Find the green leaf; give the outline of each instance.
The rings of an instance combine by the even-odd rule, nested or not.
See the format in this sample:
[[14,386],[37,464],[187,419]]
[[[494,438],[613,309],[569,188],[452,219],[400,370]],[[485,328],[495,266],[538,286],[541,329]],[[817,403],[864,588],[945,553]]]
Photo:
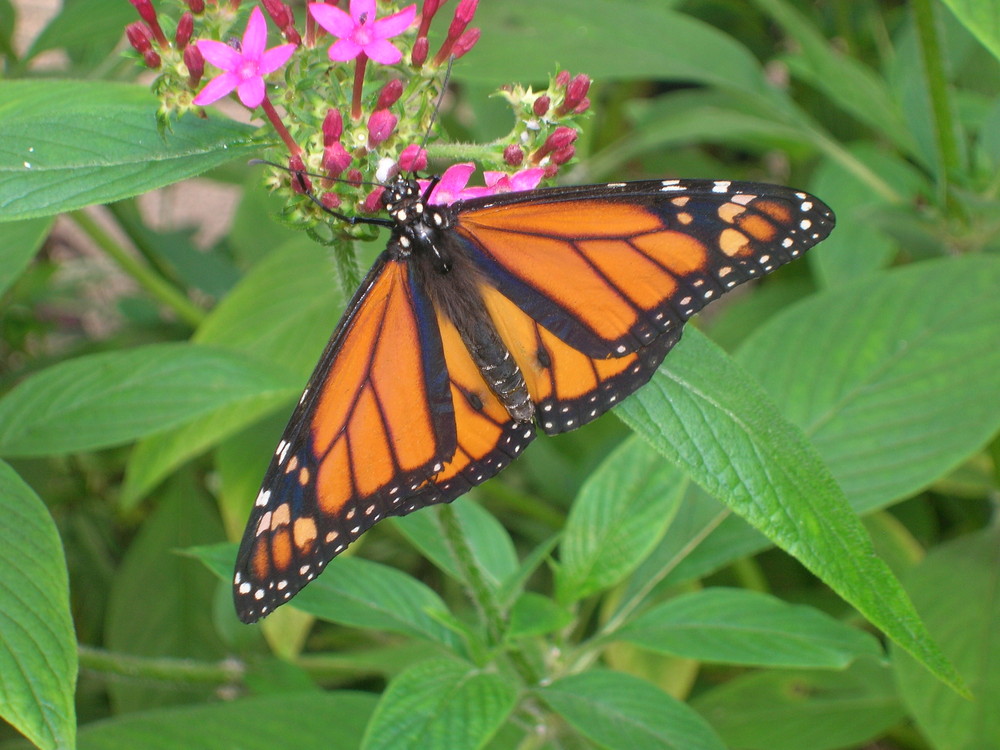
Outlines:
[[616,450],[591,474],[573,505],[565,526],[560,547],[560,561],[556,576],[557,599],[565,605],[610,587],[630,574],[659,541],[677,511],[685,483],[685,476],[673,465],[663,460],[662,456],[637,439],[628,441]]
[[[297,595],[292,606],[322,619],[353,627],[373,629],[413,636],[442,645],[453,651],[459,650],[459,643],[454,633],[433,617],[433,613],[447,613],[447,606],[434,591],[408,575],[392,568],[359,558],[341,556],[334,559],[320,575]],[[197,557],[227,583],[231,582],[236,545],[222,544],[186,550]]]
[[944,4],[955,14],[962,23],[996,58],[1000,59],[1000,9],[994,0],[943,0]]
[[574,615],[567,609],[560,606],[550,598],[531,592],[525,592],[515,603],[510,612],[509,622],[505,635],[508,640],[521,637],[527,637],[552,633],[570,624]]
[[[490,513],[468,498],[459,498],[452,505],[463,534],[466,538],[479,568],[488,584],[495,590],[517,570],[518,564],[516,552],[510,536],[501,524]],[[441,570],[459,582],[463,579],[450,547],[442,533],[435,508],[432,512],[415,513],[402,517],[394,517],[389,522],[395,524],[400,531],[418,550]]]
[[752,378],[695,329],[688,329],[686,336],[646,386],[619,407],[615,412],[673,462],[685,469],[694,480],[806,566],[887,635],[915,655],[936,675],[957,688],[962,682],[928,636],[899,583],[884,562],[874,555],[870,539],[823,462],[797,429],[787,422]]
[[724,750],[725,746],[709,725],[691,708],[650,684],[630,675],[600,669],[566,677],[536,691],[538,696],[580,733],[610,750]]
[[[196,562],[176,553],[177,549],[219,541],[223,533],[208,497],[197,488],[188,474],[179,474],[166,485],[155,511],[144,523],[130,546],[113,581],[108,607],[105,645],[111,650],[134,655],[152,657],[164,656],[214,660],[224,658],[226,652],[213,626],[211,604],[217,583]],[[158,684],[152,681],[146,684],[112,681],[107,686],[117,711],[128,711],[208,697],[212,688]]]
[[0,297],[18,279],[42,244],[51,229],[53,221],[50,217],[6,223],[3,228],[4,238],[0,246]]
[[415,665],[398,676],[387,687],[370,722],[362,743],[363,750],[454,750],[458,748],[472,750],[483,747],[500,727],[514,708],[517,694],[510,682],[493,673],[487,673],[458,661],[432,660]]
[[221,118],[202,120],[191,116],[174,123],[173,130],[161,137],[154,117],[158,104],[153,94],[141,87],[99,81],[58,81],[38,79],[0,82],[0,220],[5,221],[50,215],[91,205],[123,199],[194,176],[228,161],[259,152],[261,144],[250,141],[251,127]]
[[757,666],[805,667],[841,669],[860,656],[880,657],[883,653],[879,642],[871,635],[843,624],[814,608],[790,605],[772,596],[741,589],[714,588],[683,595],[651,608],[612,635],[617,640],[624,640],[652,651],[705,661]]
[[0,716],[42,750],[73,748],[76,731],[74,693],[78,667],[76,641],[69,605],[67,571],[59,534],[46,507],[35,493],[8,464],[0,462],[0,507],[4,520],[0,527],[0,643]]
[[245,405],[259,399],[268,402],[279,396],[290,397],[299,391],[296,382],[278,368],[267,369],[246,356],[183,343],[149,345],[129,350],[89,355],[57,364],[23,381],[0,400],[0,454],[11,456],[54,455],[117,445],[187,423],[237,403]]
[[[857,510],[870,510],[909,496],[950,472],[985,445],[1000,427],[1000,310],[1000,257],[970,256],[919,263],[805,300],[774,317],[743,345],[737,358],[781,405],[785,416],[808,435]],[[957,290],[961,293],[935,294],[933,290]]]
[[120,716],[84,727],[80,733],[79,750],[178,750],[218,750],[222,748],[239,748],[243,750],[270,750],[293,747],[317,747],[318,738],[322,738],[322,746],[339,750],[358,748],[361,735],[376,703],[375,697],[368,693],[338,691],[321,693],[305,692],[249,698],[228,702],[218,702],[197,706],[155,710],[136,715]]
[[328,250],[311,241],[301,238],[276,249],[259,262],[212,311],[200,326],[192,340],[197,343],[247,352],[263,362],[272,362],[289,372],[303,377],[302,386],[318,360],[338,321],[344,302],[335,282],[335,273]]
[[989,528],[951,541],[931,551],[921,563],[906,575],[905,581],[930,630],[970,685],[975,700],[966,700],[946,690],[928,677],[911,658],[895,649],[892,654],[902,701],[935,748],[977,748],[1000,747],[1000,670],[996,669],[1000,661],[1000,527],[995,522]]
[[741,676],[693,700],[692,705],[718,732],[731,748],[766,748],[770,750],[838,750],[842,748],[867,746],[904,717],[893,688],[891,670],[870,660],[859,660],[845,671],[771,670]]

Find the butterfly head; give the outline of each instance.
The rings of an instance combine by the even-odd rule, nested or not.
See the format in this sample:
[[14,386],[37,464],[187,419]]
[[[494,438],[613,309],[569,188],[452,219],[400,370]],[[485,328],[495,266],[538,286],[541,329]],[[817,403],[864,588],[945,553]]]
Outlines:
[[390,251],[402,258],[415,253],[428,253],[433,257],[435,268],[442,273],[447,273],[451,267],[451,262],[441,250],[440,233],[451,225],[451,215],[446,206],[430,204],[428,198],[436,183],[432,182],[431,187],[424,193],[415,179],[400,176],[387,187],[382,198],[384,207],[395,224],[393,240],[389,244]]

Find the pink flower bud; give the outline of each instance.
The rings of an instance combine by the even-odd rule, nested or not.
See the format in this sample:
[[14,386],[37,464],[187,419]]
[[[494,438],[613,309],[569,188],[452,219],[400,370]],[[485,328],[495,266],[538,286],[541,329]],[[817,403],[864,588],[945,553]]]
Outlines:
[[187,4],[193,14],[199,15],[203,12],[205,7],[204,0],[187,0]]
[[536,99],[532,106],[533,111],[536,116],[541,117],[545,115],[548,111],[551,103],[551,98],[547,95],[542,95]]
[[457,38],[465,29],[472,19],[476,11],[478,4],[478,0],[460,0],[449,28],[448,36],[452,38]]
[[560,88],[565,88],[571,80],[571,75],[568,70],[563,70],[558,73],[554,81],[556,86]]
[[570,127],[562,126],[557,128],[547,139],[543,147],[547,152],[562,149],[574,142],[578,136],[577,131]]
[[398,122],[397,117],[388,110],[384,109],[377,109],[370,117],[368,121],[368,138],[369,146],[376,146],[382,143],[390,137]]
[[289,157],[289,169],[291,173],[291,186],[294,192],[299,193],[304,193],[312,191],[312,184],[305,172],[305,165],[300,155],[294,155]]
[[360,186],[363,180],[363,176],[359,169],[354,168],[348,171],[346,178],[348,183],[354,186]]
[[343,119],[341,114],[338,109],[330,108],[324,120],[322,128],[324,146],[329,147],[334,143],[339,141],[343,131]]
[[193,32],[193,15],[189,12],[184,12],[179,19],[175,36],[176,47],[181,50],[185,49],[190,39]]
[[157,69],[161,66],[162,60],[158,53],[152,49],[148,49],[143,54],[145,64],[151,69]]
[[544,179],[550,179],[554,177],[557,173],[559,168],[557,164],[549,163],[544,168],[544,173],[543,175]]
[[442,0],[425,0],[421,14],[421,20],[418,32],[418,38],[426,36],[431,22],[438,9],[442,3]]
[[283,36],[287,42],[297,45],[301,45],[302,41],[301,37],[295,27],[293,22],[290,23],[282,29]]
[[416,144],[410,144],[404,148],[399,157],[399,165],[404,171],[413,172],[424,170],[427,165],[427,151]]
[[470,51],[480,38],[481,32],[480,28],[473,28],[465,31],[458,39],[455,43],[452,49],[452,57],[457,60]]
[[563,102],[557,110],[558,114],[563,115],[575,110],[575,109],[585,97],[589,89],[591,81],[585,74],[580,74],[573,78],[567,86],[565,97]]
[[143,54],[151,48],[151,33],[146,25],[142,21],[137,21],[127,25],[125,28],[127,38],[129,42],[137,52]]
[[591,102],[588,97],[584,97],[578,105],[574,108],[573,112],[577,114],[583,113],[590,108]]
[[429,50],[429,43],[426,36],[421,36],[415,41],[411,55],[411,64],[416,68],[421,68],[426,61]]
[[335,141],[324,148],[324,154],[322,164],[325,171],[332,177],[338,176],[351,164],[352,157],[339,142]]
[[337,194],[330,192],[325,192],[320,198],[321,204],[326,208],[332,210],[337,209],[341,204],[341,199]]
[[375,110],[386,109],[396,102],[400,97],[403,91],[403,82],[399,79],[392,79],[384,86],[379,95]]
[[360,207],[363,212],[368,213],[376,213],[382,210],[383,207],[382,198],[385,188],[380,186],[372,190],[365,199]]
[[274,23],[278,28],[282,29],[291,23],[291,16],[288,7],[280,0],[262,0],[262,4]]
[[517,144],[510,144],[504,149],[503,156],[505,162],[510,165],[515,166],[519,166],[523,163],[524,157],[524,150]]
[[197,87],[204,73],[204,59],[202,54],[196,45],[190,45],[184,49],[183,57],[184,63],[188,70],[189,76],[189,86],[193,89]]

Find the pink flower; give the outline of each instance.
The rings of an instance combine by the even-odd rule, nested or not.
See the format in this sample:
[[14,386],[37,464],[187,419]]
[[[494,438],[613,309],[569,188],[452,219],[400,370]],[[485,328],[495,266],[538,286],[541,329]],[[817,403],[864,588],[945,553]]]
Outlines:
[[356,58],[363,53],[369,58],[383,64],[396,64],[402,59],[402,53],[388,39],[403,32],[413,23],[416,13],[416,5],[411,5],[392,15],[379,19],[375,19],[376,11],[375,0],[350,0],[350,14],[339,8],[321,3],[311,3],[308,8],[318,24],[339,39],[329,49],[329,58],[333,61],[346,61]]
[[254,7],[242,40],[240,52],[221,42],[210,40],[198,40],[197,45],[204,58],[224,72],[210,81],[194,99],[195,105],[204,106],[212,103],[236,89],[242,103],[249,108],[255,108],[265,100],[264,77],[284,65],[295,50],[296,45],[288,43],[265,51],[267,36],[266,23],[259,7]]
[[[486,187],[465,187],[475,170],[475,165],[471,163],[460,163],[451,166],[442,174],[429,199],[429,203],[441,205],[447,205],[461,200],[488,195],[492,192]],[[424,193],[430,184],[430,180],[417,180]]]
[[484,171],[484,178],[491,194],[495,194],[531,190],[536,188],[544,175],[544,168],[528,168],[512,175],[502,172]]

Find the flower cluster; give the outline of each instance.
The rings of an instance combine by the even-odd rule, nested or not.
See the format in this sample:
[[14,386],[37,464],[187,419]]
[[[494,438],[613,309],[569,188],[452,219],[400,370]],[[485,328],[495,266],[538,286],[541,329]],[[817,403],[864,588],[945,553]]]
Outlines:
[[[234,93],[243,106],[260,110],[281,139],[288,171],[274,170],[268,178],[272,188],[286,191],[289,201],[286,219],[311,226],[323,217],[318,205],[343,217],[380,211],[382,187],[398,173],[426,170],[429,155],[462,160],[444,171],[430,199],[443,204],[498,192],[532,189],[574,156],[579,117],[589,110],[589,77],[560,72],[544,92],[512,86],[502,91],[514,110],[515,124],[509,136],[489,144],[442,144],[434,131],[445,67],[472,50],[482,34],[473,24],[479,0],[458,0],[437,51],[432,50],[429,36],[434,18],[444,16],[447,0],[423,0],[421,7],[392,0],[346,0],[309,3],[304,26],[298,27],[291,8],[281,0],[266,0],[246,13],[238,0],[186,0],[187,8],[175,24],[161,23],[150,0],[130,0],[142,19],[126,27],[127,38],[146,66],[160,72],[154,88],[161,95],[161,123],[190,111],[204,116],[202,108]],[[285,42],[268,48],[267,17],[280,32]],[[371,231],[363,225],[341,223],[336,231],[359,236]],[[468,187],[476,162],[484,169],[485,186]],[[221,71],[205,83],[206,63]],[[271,86],[281,70],[284,86]],[[173,28],[172,40],[162,27]]]

